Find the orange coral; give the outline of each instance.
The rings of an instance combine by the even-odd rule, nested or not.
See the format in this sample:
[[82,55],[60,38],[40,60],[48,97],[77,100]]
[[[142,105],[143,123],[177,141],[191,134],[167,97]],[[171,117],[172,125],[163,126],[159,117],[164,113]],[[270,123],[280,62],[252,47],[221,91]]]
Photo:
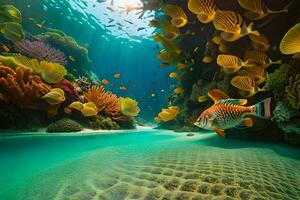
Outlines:
[[21,107],[24,108],[24,107],[32,109],[40,109],[40,98],[51,90],[51,88],[43,82],[39,76],[35,76],[31,75],[31,70],[18,67],[15,71],[8,67],[0,66],[0,86],[3,91],[3,93],[7,95],[10,100],[11,101]]
[[100,112],[110,117],[114,120],[125,120],[126,117],[121,114],[120,111],[120,106],[118,97],[110,92],[106,92],[103,86],[97,86],[93,85],[88,91],[85,95],[85,101],[88,102],[92,102],[96,105]]
[[39,76],[31,75],[31,69],[27,68],[27,69],[19,67],[15,71],[9,67],[3,66],[0,65],[0,90],[6,98],[17,105],[22,108],[27,108],[35,110],[46,110],[48,113],[48,117],[52,117],[56,115],[60,105],[53,106],[41,103],[41,97],[51,91],[51,87],[44,83]]

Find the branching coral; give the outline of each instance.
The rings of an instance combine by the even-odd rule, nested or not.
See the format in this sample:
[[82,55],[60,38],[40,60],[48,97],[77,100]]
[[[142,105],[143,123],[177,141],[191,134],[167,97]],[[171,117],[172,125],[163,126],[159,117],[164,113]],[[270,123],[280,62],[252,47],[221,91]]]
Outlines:
[[91,87],[85,95],[85,101],[88,102],[93,102],[96,106],[98,108],[99,112],[110,117],[114,120],[117,120],[122,118],[122,116],[120,112],[120,106],[118,97],[110,92],[106,92],[103,86],[101,86],[99,87],[94,85],[94,86]]
[[26,69],[19,67],[15,71],[8,67],[0,66],[0,88],[3,93],[9,98],[9,100],[16,104],[21,108],[40,109],[41,97],[50,92],[51,88],[43,82],[39,76],[35,76],[31,75],[31,69]]
[[287,87],[285,89],[285,96],[287,100],[288,101],[290,106],[295,109],[300,109],[300,74],[295,74],[289,78],[289,83]]
[[58,63],[64,65],[68,64],[65,56],[64,53],[59,50],[54,48],[48,44],[42,41],[35,41],[25,40],[23,41],[15,44],[14,49],[15,47],[15,50],[30,57],[35,58],[40,61],[46,61],[54,63]]

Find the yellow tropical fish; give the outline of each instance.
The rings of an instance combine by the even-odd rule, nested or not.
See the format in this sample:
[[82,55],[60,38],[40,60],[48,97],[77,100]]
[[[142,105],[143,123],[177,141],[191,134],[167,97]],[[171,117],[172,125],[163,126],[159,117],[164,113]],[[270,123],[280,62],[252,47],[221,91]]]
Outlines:
[[240,70],[238,74],[242,76],[251,76],[253,77],[255,81],[257,86],[263,83],[264,81],[265,83],[267,73],[264,69],[264,68],[257,66],[253,66],[255,67],[246,68],[242,70]]
[[173,72],[169,74],[169,78],[181,78],[182,76],[182,74],[179,74],[175,72]]
[[64,91],[62,89],[58,88],[53,88],[49,93],[45,94],[42,98],[44,100],[49,104],[52,105],[56,105],[61,103],[65,101],[66,100]]
[[253,30],[253,23],[250,23],[248,27],[246,24],[243,19],[238,13],[231,11],[217,11],[213,20],[214,27],[219,31],[223,31],[220,35],[223,40],[232,42],[237,40],[242,37],[249,34],[259,35],[259,32]]
[[199,104],[200,103],[204,102],[208,100],[207,96],[199,96],[198,99]]
[[214,58],[210,56],[206,56],[202,59],[202,63],[203,62],[207,64],[212,63],[214,60]]
[[178,54],[180,53],[180,49],[178,45],[172,41],[169,41],[167,40],[162,36],[158,34],[155,34],[154,37],[154,41],[156,42],[160,42],[164,49],[170,53],[170,52]]
[[182,8],[176,5],[168,4],[164,7],[164,11],[165,15],[172,17],[171,22],[175,27],[180,28],[186,25],[188,21],[187,22],[187,17],[185,13]]
[[[208,91],[208,96],[213,99],[214,103],[211,107],[202,112],[194,124],[195,125],[201,128],[209,130],[213,130],[219,135],[225,139],[225,134],[224,130],[238,126],[242,124],[248,127],[253,127],[253,120],[248,115],[254,115],[267,118],[270,112],[270,97],[262,102],[249,106],[245,106],[247,103],[247,99],[232,99],[226,94],[222,91],[218,89],[212,89]],[[260,112],[264,109],[264,113]]]
[[216,11],[216,6],[213,0],[189,0],[188,3],[188,8],[192,13],[196,14],[199,21],[203,23],[208,23],[212,21],[215,15]]
[[265,52],[269,50],[270,45],[268,40],[266,36],[262,34],[258,35],[259,36],[252,34],[250,34],[249,37],[251,41],[251,44],[254,49],[258,51],[265,51]]
[[171,24],[166,24],[161,27],[161,28],[164,38],[170,41],[171,41],[177,38],[180,34],[180,32],[178,28]]
[[266,68],[270,66],[270,65],[277,64],[281,64],[282,62],[281,60],[275,61],[273,61],[267,57],[269,56],[264,52],[252,50],[248,51],[246,51],[244,56],[244,60],[248,62],[250,64],[257,65],[261,67]]
[[177,94],[183,94],[184,93],[184,89],[180,87],[178,87],[174,89],[174,93]]
[[271,14],[286,13],[288,12],[288,9],[290,5],[294,2],[293,0],[286,6],[281,10],[275,11],[273,11],[266,7],[266,6],[263,0],[238,0],[239,5],[248,11],[245,12],[245,15],[248,19],[253,20],[258,20],[263,18]]
[[298,23],[290,29],[289,30],[285,35],[282,40],[280,44],[280,50],[283,54],[287,55],[294,54],[293,58],[300,58],[300,44],[299,46],[300,40],[300,23]]
[[252,76],[235,76],[231,81],[231,85],[239,89],[239,91],[240,95],[246,98],[254,96],[257,92],[261,91],[262,90],[258,88],[256,84],[256,82]]
[[212,38],[212,42],[213,42],[218,45],[221,45],[222,41],[222,38],[219,36],[215,36]]
[[255,65],[251,64],[247,63],[249,62],[244,62],[239,58],[237,56],[231,55],[220,54],[217,58],[217,64],[223,68],[224,72],[229,73],[234,73],[238,71],[243,67],[251,67]]

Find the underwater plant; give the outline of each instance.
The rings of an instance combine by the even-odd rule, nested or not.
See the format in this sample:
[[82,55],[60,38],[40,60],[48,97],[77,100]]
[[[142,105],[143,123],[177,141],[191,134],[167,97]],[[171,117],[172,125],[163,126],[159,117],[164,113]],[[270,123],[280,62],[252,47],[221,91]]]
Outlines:
[[289,82],[285,89],[285,97],[287,100],[290,106],[295,109],[298,110],[300,109],[300,74],[295,74],[289,78]]
[[96,106],[98,109],[99,113],[101,113],[112,118],[113,120],[117,120],[122,118],[121,114],[120,113],[121,110],[118,97],[110,92],[106,92],[103,86],[99,86],[93,85],[84,96],[85,102],[93,102]]
[[64,119],[61,119],[52,123],[48,126],[46,131],[49,132],[78,132],[83,130],[83,129],[82,125],[75,121],[67,118],[62,118]]
[[65,56],[63,52],[42,41],[36,41],[24,40],[21,42],[19,42],[14,45],[14,47],[16,51],[32,58],[34,58],[38,60],[39,61],[45,61],[54,63],[58,63],[64,65],[68,64]]
[[29,108],[34,110],[41,109],[41,97],[51,91],[51,87],[43,82],[39,76],[31,75],[31,69],[26,69],[19,67],[15,71],[9,67],[4,66],[0,66],[0,85],[2,93],[12,102],[16,104],[22,108]]
[[52,90],[46,94],[45,95],[40,98],[44,100],[49,104],[52,105],[56,105],[60,104],[66,100],[65,95],[63,90],[59,88],[52,88],[54,89],[50,89]]
[[130,98],[125,98],[121,97],[119,98],[120,104],[121,113],[125,115],[126,116],[132,117],[136,117],[139,114],[140,110],[138,106],[138,102],[137,101]]

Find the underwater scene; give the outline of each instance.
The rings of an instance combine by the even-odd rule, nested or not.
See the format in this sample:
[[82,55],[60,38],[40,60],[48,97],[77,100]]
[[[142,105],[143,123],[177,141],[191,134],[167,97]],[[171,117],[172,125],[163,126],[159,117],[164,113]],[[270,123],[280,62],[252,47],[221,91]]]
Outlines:
[[0,0],[0,200],[300,200],[300,0]]

